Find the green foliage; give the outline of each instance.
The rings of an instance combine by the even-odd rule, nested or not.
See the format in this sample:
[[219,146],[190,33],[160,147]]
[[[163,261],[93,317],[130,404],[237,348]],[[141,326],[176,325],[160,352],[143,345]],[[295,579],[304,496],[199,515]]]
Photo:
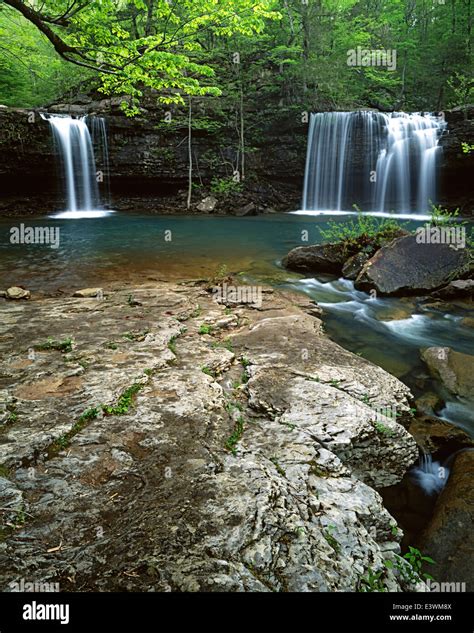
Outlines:
[[341,548],[340,544],[337,540],[333,535],[332,532],[335,528],[335,526],[333,525],[329,525],[322,533],[325,539],[328,543],[334,550],[337,554],[341,552]]
[[463,143],[461,144],[463,153],[468,154],[472,153],[470,152],[473,151],[474,151],[474,144],[470,144],[465,142],[461,142]]
[[425,563],[432,565],[436,563],[430,556],[425,556],[415,547],[409,546],[408,550],[403,557],[396,555],[394,564],[391,560],[386,560],[385,564],[387,568],[397,570],[402,580],[409,585],[414,585],[418,583],[422,580],[433,580],[432,576],[422,571]]
[[212,334],[212,326],[207,324],[201,324],[198,331],[200,335],[208,335]]
[[232,178],[213,178],[211,182],[211,192],[215,194],[222,195],[225,197],[242,191],[243,187],[241,182],[237,182]]
[[341,223],[331,221],[325,229],[319,227],[319,232],[324,240],[331,243],[338,242],[343,242],[345,248],[348,252],[365,250],[368,252],[378,249],[384,242],[398,235],[403,226],[392,219],[386,218],[379,218],[358,212],[357,216],[351,218],[345,222]]
[[121,394],[116,404],[111,406],[107,405],[102,405],[102,409],[105,415],[123,415],[127,413],[133,404],[135,397],[140,390],[143,389],[144,385],[140,383],[134,383]]
[[361,578],[359,585],[359,592],[387,592],[388,590],[385,585],[383,579],[385,572],[385,570],[374,571],[369,569],[366,575]]
[[53,350],[59,351],[63,353],[72,352],[73,339],[69,337],[61,341],[55,340],[50,337],[48,337],[47,341],[41,344],[36,345],[35,348],[40,351],[44,351]]
[[[78,3],[65,0],[44,0],[40,2],[4,0],[0,5],[0,103],[27,107],[43,104],[74,89],[85,91],[92,87],[105,94],[122,96],[122,106],[129,115],[137,114],[145,91],[164,104],[186,104],[186,96],[212,98],[222,96],[226,106],[237,105],[242,95],[246,102],[253,102],[252,119],[276,117],[284,105],[297,122],[302,109],[349,109],[378,106],[411,110],[436,110],[472,102],[473,94],[471,47],[472,11],[469,2],[424,2],[413,0],[321,0],[305,3],[300,0],[179,0],[92,0]],[[371,50],[396,50],[396,68],[348,65],[348,52],[359,47]],[[212,134],[220,130],[219,104],[215,103],[211,115],[197,111],[194,124],[196,132]],[[28,20],[21,15],[23,5],[33,11],[34,20]],[[256,146],[261,140],[254,128],[251,139]],[[233,123],[238,127],[239,110],[237,106]],[[234,51],[239,51],[240,59],[234,60]]]
[[237,445],[243,435],[244,431],[244,420],[243,416],[239,416],[235,424],[233,432],[226,442],[226,449],[236,456],[236,451]]
[[374,421],[374,426],[377,432],[383,435],[385,435],[389,437],[392,437],[396,434],[392,430],[382,423],[378,421]]

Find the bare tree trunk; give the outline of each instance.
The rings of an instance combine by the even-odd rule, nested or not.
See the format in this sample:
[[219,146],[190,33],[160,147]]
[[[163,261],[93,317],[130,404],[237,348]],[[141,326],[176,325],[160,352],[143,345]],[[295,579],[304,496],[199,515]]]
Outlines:
[[241,78],[240,91],[240,126],[241,148],[241,177],[242,181],[245,180],[245,148],[244,125],[244,107],[243,86]]
[[189,209],[191,205],[192,191],[193,159],[192,154],[192,99],[193,98],[189,97],[189,108],[188,131],[188,156],[189,160],[188,181],[188,185],[187,208]]

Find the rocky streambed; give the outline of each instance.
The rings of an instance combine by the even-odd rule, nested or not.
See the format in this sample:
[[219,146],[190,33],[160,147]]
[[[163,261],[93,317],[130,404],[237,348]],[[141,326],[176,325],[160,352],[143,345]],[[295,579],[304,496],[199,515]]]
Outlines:
[[[384,588],[395,591],[407,589],[403,576],[384,563],[400,552],[401,531],[385,508],[378,490],[398,483],[419,455],[415,441],[405,428],[412,418],[409,389],[393,376],[326,338],[317,305],[300,294],[264,288],[261,305],[217,303],[204,282],[177,283],[150,281],[138,286],[115,285],[73,296],[11,300],[0,298],[1,321],[0,418],[0,584],[3,591],[19,580],[59,582],[61,590],[224,591],[373,591],[374,573]],[[396,418],[379,413],[390,408],[397,410]]]

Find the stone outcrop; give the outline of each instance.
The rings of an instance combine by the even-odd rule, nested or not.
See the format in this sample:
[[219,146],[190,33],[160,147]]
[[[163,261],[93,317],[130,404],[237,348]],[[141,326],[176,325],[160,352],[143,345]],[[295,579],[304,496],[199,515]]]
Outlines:
[[[140,115],[132,119],[125,116],[120,108],[123,98],[102,99],[79,94],[72,103],[50,104],[44,111],[81,116],[87,114],[105,116],[108,125],[112,207],[119,210],[135,210],[164,213],[181,212],[186,209],[186,194],[188,171],[187,140],[187,113],[176,108],[172,110],[171,124],[164,121],[169,106],[157,105],[156,96],[149,95],[144,98]],[[246,119],[252,125],[251,148],[246,157],[247,169],[244,191],[220,198],[215,213],[231,213],[245,209],[251,202],[256,205],[256,213],[278,210],[286,211],[298,208],[301,201],[307,139],[307,126],[293,108],[271,108],[265,112],[258,103],[258,108],[250,105],[245,113]],[[65,200],[58,183],[58,161],[48,122],[41,118],[39,109],[0,108],[0,186],[2,191],[0,214],[41,214],[44,210],[61,209]],[[193,196],[192,212],[200,212],[195,208],[206,195],[213,194],[211,183],[214,178],[232,178],[237,153],[238,141],[233,123],[233,115],[222,111],[221,104],[207,100],[195,103],[195,128],[193,132],[193,154],[195,161],[195,181],[204,183],[203,190]],[[448,129],[439,142],[443,146],[440,189],[440,202],[451,207],[460,206],[467,215],[473,212],[469,187],[474,155],[462,153],[461,142],[474,143],[474,107],[445,111]],[[362,169],[361,161],[357,161],[353,169]],[[360,179],[366,178],[361,170]]]
[[[224,214],[241,213],[253,202],[256,213],[299,208],[304,170],[307,127],[292,110],[279,109],[278,114],[267,115],[263,112],[249,111],[246,116],[253,118],[252,149],[246,157],[247,176],[244,185],[225,195],[215,192],[212,187],[213,179],[231,181],[237,168],[238,140],[233,122],[233,115],[223,113],[220,105],[207,99],[201,103],[195,101],[193,141],[194,183],[203,187],[194,193],[190,213],[200,213],[196,206],[208,195],[216,196],[218,203],[211,212]],[[180,213],[187,211],[186,202],[188,171],[187,112],[171,107],[171,123],[165,121],[170,106],[158,105],[156,97],[146,96],[140,114],[133,118],[126,117],[120,108],[121,98],[103,99],[79,98],[80,103],[50,105],[44,111],[80,116],[85,114],[105,116],[108,132],[110,167],[111,207],[118,210],[145,211],[156,213]],[[61,174],[49,123],[42,119],[38,109],[29,110],[7,108],[0,110],[0,150],[2,157],[0,168],[0,184],[2,191],[0,214],[41,213],[43,209],[62,209],[64,197],[58,184]],[[98,169],[106,169],[99,161]],[[287,169],[290,162],[292,166],[291,174]]]
[[[253,591],[352,591],[363,588],[368,572],[383,571],[382,581],[389,590],[401,590],[398,576],[383,563],[399,550],[400,533],[374,488],[395,484],[418,456],[415,442],[398,420],[409,422],[409,390],[393,376],[325,338],[313,304],[303,296],[265,290],[260,308],[236,304],[229,313],[200,283],[152,283],[132,288],[104,287],[104,298],[55,298],[13,303],[3,300],[0,336],[2,382],[0,396],[0,499],[3,538],[0,542],[0,587],[8,590],[9,583],[20,578],[60,582],[60,590]],[[373,410],[396,405],[397,421]]]

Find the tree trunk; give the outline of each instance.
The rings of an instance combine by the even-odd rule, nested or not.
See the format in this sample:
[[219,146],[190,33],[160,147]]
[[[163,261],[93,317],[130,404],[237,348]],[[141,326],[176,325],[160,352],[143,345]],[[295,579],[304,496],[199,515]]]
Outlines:
[[192,99],[193,98],[189,97],[189,108],[188,131],[188,156],[189,160],[188,181],[187,209],[189,209],[191,205],[192,191],[193,160],[192,153]]

